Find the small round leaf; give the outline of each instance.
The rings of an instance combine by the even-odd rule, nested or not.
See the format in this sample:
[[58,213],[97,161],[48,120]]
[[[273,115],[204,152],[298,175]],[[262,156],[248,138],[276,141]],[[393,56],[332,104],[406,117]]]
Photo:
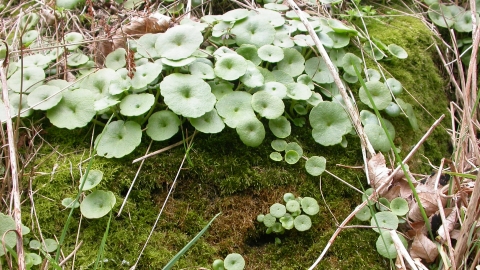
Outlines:
[[[119,158],[131,153],[141,142],[142,133],[141,128],[139,124],[133,121],[129,121],[125,122],[121,120],[111,122],[108,126],[105,127],[102,135],[97,136],[95,144],[98,144],[97,149],[98,155],[103,156],[107,158],[113,158],[111,157]],[[101,136],[101,140],[99,143],[98,141]]]
[[181,122],[178,116],[174,113],[170,111],[165,110],[163,111],[156,112],[149,117],[146,132],[149,137],[156,141],[163,141],[171,138],[178,132]]
[[225,269],[228,270],[243,270],[245,266],[245,261],[243,257],[239,254],[237,253],[231,253],[225,257],[224,264]]
[[314,176],[318,176],[322,174],[324,172],[326,164],[326,159],[323,157],[316,156],[312,156],[306,161],[305,165],[306,171],[310,174]]
[[312,225],[310,217],[309,217],[306,215],[298,215],[294,220],[294,224],[295,228],[299,231],[305,231],[311,228]]
[[408,202],[403,198],[399,197],[394,199],[390,202],[390,208],[392,212],[393,213],[398,216],[402,216],[406,214],[409,210]]
[[85,180],[85,175],[83,175],[80,181],[79,189],[81,186],[82,188],[82,183],[85,182],[83,185],[82,191],[90,190],[96,186],[100,183],[103,177],[103,172],[98,170],[90,170]]
[[115,195],[110,191],[95,190],[95,191],[85,197],[80,205],[80,209],[83,216],[89,219],[95,219],[100,218],[108,214],[112,210],[115,205],[116,201]]
[[286,211],[286,209],[285,205],[278,203],[274,203],[270,208],[270,214],[275,217],[278,218],[279,218],[285,215]]
[[[391,212],[390,212],[384,211],[386,212],[377,212],[374,217],[371,218],[371,225],[373,230],[377,232],[379,232],[378,226],[379,228],[380,226],[380,231],[388,231],[388,229],[396,230],[398,227],[398,219],[396,215]],[[378,225],[377,227],[377,223],[378,221]]]

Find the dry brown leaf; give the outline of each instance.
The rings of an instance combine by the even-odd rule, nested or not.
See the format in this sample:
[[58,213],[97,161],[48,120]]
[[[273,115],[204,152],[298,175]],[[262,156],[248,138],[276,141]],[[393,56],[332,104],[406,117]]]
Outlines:
[[414,239],[411,245],[410,252],[411,257],[414,258],[419,258],[425,260],[425,261],[430,263],[434,261],[438,255],[438,251],[436,245],[428,238],[423,234],[417,234]]
[[129,23],[116,30],[114,35],[107,40],[100,42],[96,45],[95,52],[95,60],[98,66],[102,66],[105,58],[108,54],[115,50],[119,48],[125,48],[126,46],[127,37],[132,36],[138,38],[143,35],[149,33],[162,33],[166,31],[169,27],[170,23],[170,17],[165,16],[160,14],[155,13],[148,16],[149,17],[139,16],[131,18]]
[[[449,233],[452,232],[457,222],[457,213],[456,209],[458,208],[453,208],[452,210],[451,208],[451,213],[446,216],[446,220],[444,224],[441,225],[437,231],[438,235],[440,238],[439,240],[441,243],[447,240],[445,232],[445,228],[447,229]],[[445,213],[446,215],[448,214],[446,213]]]
[[[420,201],[425,211],[428,218],[438,210],[437,198],[439,197],[438,193],[431,187],[421,184],[416,186],[416,188]],[[410,206],[410,210],[408,214],[408,218],[409,218],[413,221],[418,221],[423,220],[420,211],[419,207],[415,200],[412,200],[409,205]],[[446,202],[445,198],[440,196],[442,203],[442,208]]]
[[[390,181],[389,176],[392,170],[388,168],[387,169],[385,159],[382,153],[379,153],[374,156],[368,161],[368,166],[370,182],[370,185],[375,189],[382,185],[386,182]],[[386,184],[382,189],[377,192],[382,196],[385,194],[389,185]]]

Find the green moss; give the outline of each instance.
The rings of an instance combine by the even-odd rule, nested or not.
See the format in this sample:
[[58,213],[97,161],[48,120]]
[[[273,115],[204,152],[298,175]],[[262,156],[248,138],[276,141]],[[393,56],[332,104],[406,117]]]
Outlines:
[[[388,118],[394,125],[397,132],[395,143],[401,146],[403,151],[402,156],[405,156],[433,123],[437,119],[443,114],[447,115],[442,123],[428,139],[417,154],[411,164],[412,171],[429,173],[431,169],[423,155],[429,159],[433,164],[439,164],[442,157],[449,157],[448,144],[448,134],[446,130],[449,126],[448,98],[445,89],[446,82],[442,77],[433,59],[437,58],[435,49],[433,45],[434,41],[433,35],[421,21],[411,16],[401,16],[389,21],[383,21],[371,19],[366,21],[369,34],[387,44],[396,44],[404,48],[409,54],[408,58],[404,60],[393,58],[389,61],[380,61],[381,65],[386,69],[387,73],[400,81],[409,94],[405,93],[400,96],[404,100],[413,105],[420,129],[418,132],[413,132],[406,117]],[[377,68],[370,60],[369,66]]]

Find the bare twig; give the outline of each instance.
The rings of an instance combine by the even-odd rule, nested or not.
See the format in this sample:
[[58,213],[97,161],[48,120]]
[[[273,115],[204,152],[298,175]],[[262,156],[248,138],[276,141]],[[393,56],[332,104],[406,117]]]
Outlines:
[[[12,195],[14,208],[13,211],[13,215],[16,226],[17,236],[17,261],[19,269],[25,269],[25,261],[23,245],[22,231],[21,212],[20,197],[18,173],[18,167],[16,143],[13,124],[10,112],[10,104],[8,94],[8,90],[6,74],[6,70],[8,63],[8,52],[2,67],[0,67],[0,75],[2,83],[2,91],[5,108],[7,131],[9,154],[10,168],[12,183]],[[4,46],[8,46],[6,42]]]

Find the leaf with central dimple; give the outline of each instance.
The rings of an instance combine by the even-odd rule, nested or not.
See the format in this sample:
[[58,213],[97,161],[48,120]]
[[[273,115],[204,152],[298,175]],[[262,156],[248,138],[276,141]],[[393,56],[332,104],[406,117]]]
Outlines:
[[[119,158],[131,153],[141,142],[142,132],[140,125],[138,123],[131,121],[124,122],[123,120],[117,120],[119,121],[114,121],[107,125],[101,135],[97,136],[95,143],[97,147],[97,152],[99,156],[103,156],[107,158],[113,158],[111,157]],[[101,139],[99,143],[100,137]]]
[[265,91],[260,91],[253,94],[251,104],[252,102],[252,108],[262,116],[268,119],[275,119],[281,116],[284,112],[285,106],[282,99]]
[[240,20],[247,17],[249,14],[250,13],[249,10],[245,9],[235,9],[227,12],[222,16],[222,20],[226,22],[232,22]]
[[281,61],[284,57],[284,53],[282,49],[282,48],[272,45],[264,45],[258,49],[258,56],[263,60],[268,62],[275,63]]
[[196,76],[185,74],[174,73],[166,76],[160,84],[161,93],[164,98],[164,101],[171,110],[177,114],[187,117],[196,118],[201,116],[213,109],[217,98],[212,93],[209,84]]
[[127,116],[138,116],[143,114],[147,112],[152,106],[155,102],[155,98],[152,94],[148,93],[144,93],[140,94],[131,94],[122,99],[120,103],[120,114]]
[[135,74],[132,80],[131,79],[131,84],[134,89],[140,89],[145,87],[156,79],[162,70],[162,68],[161,64],[148,62],[140,66],[138,66],[137,65]]
[[211,110],[213,111],[208,112],[202,116],[198,118],[192,118],[190,119],[190,123],[198,130],[204,133],[218,133],[222,131],[224,129],[225,125],[215,109]]
[[94,108],[94,99],[92,94],[89,90],[83,89],[78,89],[73,91],[66,91],[63,93],[63,97],[57,105],[47,111],[47,118],[56,126],[62,128],[72,129],[86,126],[92,119],[95,115],[96,112]]
[[291,83],[287,85],[287,96],[295,100],[308,100],[311,96],[313,92],[310,89],[307,85],[299,83]]
[[80,205],[80,209],[83,216],[89,219],[95,219],[100,218],[108,214],[112,210],[115,205],[116,201],[115,195],[110,191],[97,190],[86,196]]
[[290,48],[294,46],[295,44],[292,39],[290,35],[286,33],[281,33],[277,32],[274,39],[273,44],[279,47],[286,48]]
[[242,56],[234,54],[227,54],[220,57],[215,64],[214,71],[216,76],[229,81],[237,79],[245,74],[248,66],[246,60]]
[[213,68],[209,65],[208,64],[197,61],[196,61],[189,65],[189,69],[191,74],[198,77],[202,79],[213,79],[215,78],[215,74]]
[[160,111],[153,114],[149,117],[147,127],[146,134],[156,141],[163,141],[171,138],[178,132],[181,122],[178,116],[174,113],[165,109],[164,111]]
[[340,104],[332,102],[323,101],[311,110],[309,117],[310,123],[313,128],[312,135],[315,141],[325,146],[328,146],[338,144],[342,142],[342,136],[350,132],[352,127],[348,115]]
[[251,61],[252,62],[256,65],[259,65],[262,61],[258,55],[258,51],[256,46],[249,44],[242,44],[236,51],[237,53],[242,56],[247,60]]
[[156,49],[156,41],[159,39],[163,38],[162,33],[156,34],[147,33],[138,39],[137,44],[137,53],[144,57],[149,58],[157,58],[160,56],[157,50]]
[[290,76],[295,77],[301,74],[304,70],[305,66],[304,67],[305,60],[301,53],[296,50],[292,48],[285,48],[283,49],[284,53],[284,57],[277,65],[278,70],[281,70],[289,74]]
[[22,91],[28,93],[32,91],[39,86],[41,81],[45,80],[45,73],[43,69],[39,67],[31,67],[23,69],[23,75],[19,68],[7,81],[8,87],[15,92],[19,93]]
[[58,93],[62,90],[57,86],[45,85],[41,85],[29,94],[27,99],[28,103],[28,106],[32,107],[35,106],[34,109],[39,110],[47,110],[55,106],[59,103],[62,98],[62,93]]
[[287,95],[287,87],[284,85],[278,82],[268,82],[263,86],[263,90],[282,99],[286,97]]
[[223,96],[216,104],[216,108],[219,115],[224,118],[225,124],[232,128],[236,128],[238,124],[247,120],[254,118],[256,119],[256,116],[251,105],[252,95],[246,92],[242,91],[234,91]]
[[247,44],[251,44],[260,47],[264,45],[270,44],[273,42],[275,35],[275,30],[274,28],[265,17],[251,13],[246,19],[236,23],[232,29],[231,28],[231,32],[235,37],[236,42],[238,45]]
[[[96,186],[100,183],[103,177],[103,172],[98,170],[90,170],[87,175],[86,179],[84,174],[80,180],[80,182],[79,189],[81,186],[82,188],[81,190],[83,191],[90,190]],[[83,185],[83,187],[82,187],[82,183],[85,182]]]
[[273,27],[279,27],[285,24],[285,20],[282,15],[281,13],[266,9],[260,8],[259,8],[255,10],[258,12],[259,12],[260,15],[265,17]]
[[[291,132],[291,125],[287,118],[283,116],[277,117],[279,118],[269,120],[268,124],[270,129],[275,136],[279,138],[285,138],[289,136]],[[276,150],[279,151],[281,150]]]
[[126,50],[123,48],[119,48],[107,55],[106,59],[105,60],[105,66],[114,70],[117,70],[126,66]]
[[318,57],[312,57],[305,62],[305,73],[312,78],[312,80],[316,82],[321,84],[325,84],[334,82],[333,76],[329,70],[325,61],[322,59]]
[[255,147],[259,146],[263,141],[265,137],[265,129],[262,123],[258,119],[254,118],[250,118],[249,120],[239,123],[236,128],[237,133],[244,144],[248,146]]
[[100,70],[90,75],[84,80],[80,84],[80,88],[89,89],[94,95],[94,99],[97,100],[109,93],[109,87],[112,80],[118,80],[120,76],[114,69],[105,68]]
[[[390,92],[387,87],[383,83],[376,81],[370,81],[365,83],[365,87],[366,86],[378,110],[383,110],[389,105],[392,100]],[[359,91],[359,96],[361,101],[373,109],[373,105],[372,105],[365,89],[362,86]]]
[[258,70],[256,65],[250,61],[247,61],[247,69],[244,75],[240,77],[240,81],[246,85],[248,87],[252,88],[259,87],[263,85],[264,85],[264,78],[260,70]]
[[342,66],[345,72],[353,76],[357,76],[355,70],[354,66],[356,67],[359,72],[361,72],[361,65],[363,61],[357,56],[351,53],[346,53],[343,58],[342,61]]
[[186,58],[193,54],[203,41],[203,36],[201,32],[196,28],[192,26],[186,25],[178,25],[168,29],[161,37],[157,39],[155,46],[159,54],[163,57],[173,60],[177,60],[181,59]]

